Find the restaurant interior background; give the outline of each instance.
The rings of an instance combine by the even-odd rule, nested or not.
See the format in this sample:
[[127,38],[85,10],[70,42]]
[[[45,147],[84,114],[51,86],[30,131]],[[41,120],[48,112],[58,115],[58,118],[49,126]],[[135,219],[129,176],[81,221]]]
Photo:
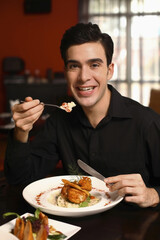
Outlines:
[[[3,113],[10,112],[10,100],[22,99],[29,95],[40,98],[41,101],[47,101],[50,103],[58,103],[70,95],[67,88],[63,73],[63,63],[61,59],[59,48],[61,38],[65,30],[78,22],[91,22],[99,24],[102,31],[109,33],[112,37],[115,44],[115,51],[113,61],[115,64],[115,72],[113,78],[110,83],[116,87],[123,95],[128,96],[147,106],[150,104],[151,89],[160,89],[160,0],[69,0],[1,0],[0,3],[0,67],[0,116],[4,116]],[[6,144],[6,131],[0,128],[0,170],[3,170],[3,166]],[[155,100],[155,104],[160,107],[160,100]],[[0,123],[3,123],[3,118],[0,117]]]

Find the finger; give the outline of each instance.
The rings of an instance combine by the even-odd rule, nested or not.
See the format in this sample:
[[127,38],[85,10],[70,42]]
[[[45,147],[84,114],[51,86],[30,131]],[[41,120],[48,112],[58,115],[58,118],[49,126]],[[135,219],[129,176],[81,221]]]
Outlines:
[[43,109],[39,109],[41,110],[36,111],[31,114],[29,114],[29,115],[25,113],[26,116],[25,117],[23,116],[24,117],[19,118],[21,117],[17,118],[16,123],[16,124],[18,127],[28,124],[33,123],[31,124],[35,123],[35,121],[39,118],[43,111]]
[[111,185],[110,184],[109,190],[113,192],[114,191],[127,188],[128,187],[133,188],[138,186],[139,188],[139,182],[138,182],[135,180],[136,181],[125,179],[121,180],[120,181],[115,183]]
[[125,198],[125,201],[129,202],[133,202],[137,204],[141,207],[157,206],[157,205],[159,202],[159,198],[158,194],[155,189],[150,188],[146,188],[141,194],[133,195],[128,196],[128,194]]
[[33,100],[33,98],[29,96],[25,98],[25,101],[28,102]]
[[18,121],[20,119],[24,119],[30,117],[35,114],[39,112],[42,112],[44,110],[44,106],[40,104],[38,104],[38,105],[25,111],[23,110],[24,108],[21,109],[21,111],[15,111],[13,114],[13,119],[14,121]]
[[26,101],[20,104],[21,105],[18,105],[22,107],[22,111],[23,109],[24,111],[30,109],[30,108],[34,108],[36,106],[40,105],[40,103],[39,99],[33,99],[35,100],[30,101],[32,100],[28,101]]
[[[23,118],[21,118],[17,119],[16,124],[17,127],[22,129],[24,131],[31,129],[33,124],[35,123],[42,113],[44,111],[42,110],[40,111],[39,111],[27,117]],[[29,126],[29,127],[28,128],[25,126]],[[30,126],[28,125],[32,125]]]
[[30,131],[33,127],[33,125],[38,119],[40,115],[41,114],[37,115],[37,118],[35,115],[35,119],[31,122],[29,121],[24,123],[24,122],[20,120],[16,122],[16,127],[20,129],[25,132],[26,132]]
[[126,189],[136,189],[136,191],[139,191],[141,193],[143,190],[144,188],[145,190],[146,186],[143,180],[141,179],[142,180],[135,179],[131,180],[133,179],[124,179],[120,180],[120,181],[113,184],[109,186],[109,190],[112,192],[117,190],[118,191],[123,189],[123,194],[127,194],[130,193],[128,194],[132,193],[131,194],[133,193],[128,190],[128,192]]
[[122,188],[118,190],[118,194],[121,196],[128,195],[135,195],[136,196],[144,194],[143,193],[143,189],[139,187],[132,187],[126,186],[128,187],[122,187]]
[[140,206],[143,207],[147,207],[148,206],[148,202],[146,202],[143,196],[140,196],[132,195],[130,196],[125,196],[124,199],[126,202],[135,203]]
[[21,112],[29,110],[29,109],[34,107],[40,104],[40,101],[37,99],[31,101],[20,103],[22,104],[17,104],[12,107],[12,111],[13,113],[16,112]]
[[138,180],[142,179],[140,174],[127,174],[123,175],[118,175],[113,177],[109,177],[104,180],[106,183],[114,183],[124,180],[134,180],[135,182],[135,179]]
[[36,106],[25,111],[17,112],[14,114],[13,115],[13,119],[16,120],[20,118],[23,118],[21,119],[25,118],[30,117],[35,114],[39,112],[42,112],[44,110],[44,106],[40,104]]

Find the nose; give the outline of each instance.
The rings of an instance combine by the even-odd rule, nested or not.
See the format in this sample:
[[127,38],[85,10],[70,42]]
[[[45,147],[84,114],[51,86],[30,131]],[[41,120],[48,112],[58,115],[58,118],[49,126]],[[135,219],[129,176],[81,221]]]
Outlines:
[[83,82],[85,82],[91,79],[91,74],[90,70],[87,66],[83,66],[80,70],[79,75],[79,80]]

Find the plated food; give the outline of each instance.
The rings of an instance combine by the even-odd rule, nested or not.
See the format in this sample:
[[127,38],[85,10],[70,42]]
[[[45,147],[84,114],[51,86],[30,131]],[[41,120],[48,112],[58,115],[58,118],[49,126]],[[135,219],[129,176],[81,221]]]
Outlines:
[[66,111],[67,112],[71,112],[73,107],[77,106],[76,105],[73,101],[71,102],[65,103],[67,102],[61,103],[63,104],[59,107],[62,109]]
[[[123,197],[118,196],[118,192],[110,192],[105,183],[97,178],[89,176],[91,180],[92,184],[92,188],[89,192],[90,196],[93,196],[99,200],[91,206],[83,207],[64,207],[58,206],[56,201],[56,197],[60,195],[63,187],[64,187],[64,182],[62,182],[62,179],[68,180],[70,182],[74,182],[81,177],[77,175],[63,175],[65,176],[60,176],[45,178],[34,182],[28,185],[23,191],[23,196],[26,201],[32,206],[36,208],[40,208],[44,212],[55,215],[62,216],[79,217],[91,215],[99,213],[110,209],[116,205],[121,201],[122,201]],[[85,177],[84,175],[80,178]]]
[[49,225],[48,218],[45,214],[44,214],[38,209],[36,209],[34,216],[30,215],[29,215],[26,217],[21,217],[16,213],[7,213],[3,215],[4,217],[12,215],[16,215],[17,216],[14,227],[13,228],[10,232],[20,240],[43,240],[52,239],[52,240],[59,239],[63,239],[67,237],[62,233],[63,232],[58,231],[51,225]]
[[[70,224],[63,222],[55,220],[49,218],[48,221],[49,226],[53,226],[56,231],[58,232],[60,231],[63,235],[67,236],[62,240],[67,240],[78,232],[81,228],[81,227]],[[0,239],[7,240],[18,240],[18,238],[12,234],[11,233],[13,230],[15,226],[17,217],[17,213],[16,216],[16,218],[8,222],[3,225],[0,226]],[[19,217],[24,218],[33,217],[34,215],[30,213],[26,213]],[[58,235],[57,237],[55,234],[54,238],[52,236],[52,240],[57,239],[61,240],[60,239]],[[51,239],[47,237],[47,240]]]
[[52,194],[48,200],[51,203],[56,205],[60,207],[71,208],[87,207],[90,206],[95,205],[99,200],[100,202],[100,196],[99,198],[96,196],[91,195],[90,192],[92,189],[92,185],[91,178],[87,177],[80,177],[79,179],[72,181],[70,181],[66,179],[62,179],[63,184],[64,184],[61,190],[58,194]]

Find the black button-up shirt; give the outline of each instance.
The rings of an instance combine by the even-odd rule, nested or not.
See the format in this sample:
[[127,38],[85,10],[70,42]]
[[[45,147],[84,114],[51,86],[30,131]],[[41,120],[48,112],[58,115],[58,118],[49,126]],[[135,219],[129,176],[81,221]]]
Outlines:
[[7,151],[5,163],[5,171],[9,181],[13,183],[26,182],[30,182],[43,177],[50,173],[56,165],[59,160],[62,160],[64,170],[69,174],[84,174],[77,164],[77,159],[81,159],[90,165],[106,177],[121,174],[140,173],[147,186],[155,187],[160,196],[160,116],[147,107],[145,107],[135,101],[120,95],[112,86],[108,85],[111,92],[111,100],[107,116],[99,122],[96,128],[93,128],[81,108],[78,104],[70,113],[57,109],[47,120],[42,130],[31,143],[20,143],[16,141],[10,136]]

